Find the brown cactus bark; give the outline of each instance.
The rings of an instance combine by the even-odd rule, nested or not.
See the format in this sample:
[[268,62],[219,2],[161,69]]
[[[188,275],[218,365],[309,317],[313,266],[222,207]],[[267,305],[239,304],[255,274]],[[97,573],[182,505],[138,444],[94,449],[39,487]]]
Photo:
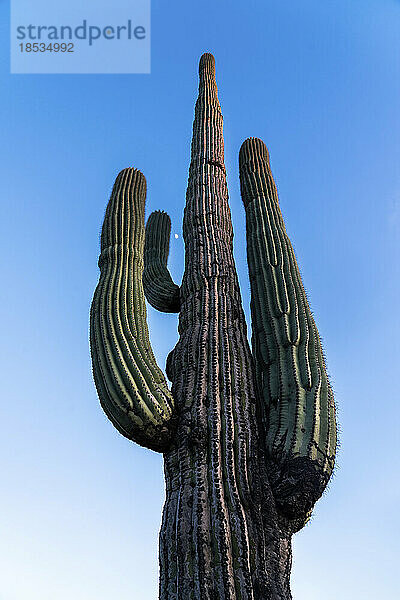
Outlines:
[[178,413],[178,428],[173,448],[165,453],[166,499],[160,536],[160,563],[161,567],[160,598],[164,600],[245,600],[267,598],[289,598],[286,568],[291,549],[284,545],[285,563],[283,574],[280,553],[281,542],[277,515],[261,457],[256,411],[256,397],[254,371],[233,256],[233,236],[224,163],[223,120],[217,94],[214,60],[211,55],[203,55],[200,64],[200,82],[193,129],[192,151],[183,228],[186,251],[186,266],[182,284],[179,324],[180,340],[168,359],[168,375],[172,381],[172,391]]

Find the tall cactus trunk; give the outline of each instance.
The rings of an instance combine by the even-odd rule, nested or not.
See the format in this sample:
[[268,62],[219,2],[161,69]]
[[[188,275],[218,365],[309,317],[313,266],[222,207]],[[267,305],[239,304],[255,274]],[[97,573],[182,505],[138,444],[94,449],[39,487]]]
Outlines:
[[[221,111],[217,95],[213,56],[204,54],[200,63],[200,83],[193,130],[192,152],[183,229],[186,251],[186,264],[181,290],[181,307],[179,321],[180,340],[168,359],[168,371],[179,416],[175,447],[165,454],[166,500],[160,537],[161,599],[246,600],[271,597],[283,598],[281,581],[271,581],[272,570],[278,574],[279,540],[275,514],[262,515],[267,505],[269,514],[274,503],[260,477],[260,467],[254,374],[232,249],[233,234],[228,199],[225,169]],[[263,523],[269,516],[269,523],[266,531]]]

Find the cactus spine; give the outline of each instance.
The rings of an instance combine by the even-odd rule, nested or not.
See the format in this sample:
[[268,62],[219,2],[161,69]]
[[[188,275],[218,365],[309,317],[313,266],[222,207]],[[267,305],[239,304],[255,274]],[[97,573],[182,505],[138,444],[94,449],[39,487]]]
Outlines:
[[[158,211],[149,217],[144,235],[145,180],[141,173],[130,168],[118,175],[103,224],[100,264],[101,273],[91,310],[91,346],[95,381],[103,409],[120,432],[138,443],[164,453],[166,497],[160,534],[160,600],[290,600],[291,535],[303,525],[327,483],[333,467],[336,438],[334,407],[317,330],[309,309],[291,244],[286,234],[264,144],[256,139],[246,140],[240,152],[241,189],[246,212],[249,268],[252,294],[253,356],[249,348],[233,254],[233,236],[226,181],[221,111],[216,90],[214,57],[205,53],[199,63],[199,95],[196,105],[183,231],[186,253],[184,276],[180,288],[172,280],[167,268],[170,228],[169,216]],[[167,359],[167,374],[173,385],[170,392],[149,346],[143,288],[149,302],[159,310],[179,313],[179,341]]]

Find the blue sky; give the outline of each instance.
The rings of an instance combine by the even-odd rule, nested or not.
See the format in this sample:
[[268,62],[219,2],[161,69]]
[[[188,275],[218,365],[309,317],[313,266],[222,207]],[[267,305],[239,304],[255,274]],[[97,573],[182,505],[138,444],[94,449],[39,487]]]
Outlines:
[[[152,1],[152,75],[9,75],[9,2],[0,1],[0,87],[1,251],[2,365],[0,523],[2,534],[0,600],[149,600],[157,597],[157,538],[164,492],[161,456],[128,442],[113,429],[99,407],[92,379],[88,343],[88,311],[98,276],[99,233],[107,201],[117,172],[128,165],[142,169],[148,181],[147,215],[154,209],[168,210],[172,220],[170,267],[176,281],[181,279],[184,257],[181,231],[199,57],[205,50],[215,54],[225,131],[225,145],[237,264],[245,310],[249,317],[249,288],[245,255],[244,213],[239,195],[238,152],[244,138],[258,135],[268,145],[287,229],[296,250],[305,285],[322,336],[338,404],[341,443],[336,474],[327,493],[317,505],[313,522],[295,537],[292,585],[295,600],[392,599],[400,594],[397,574],[400,488],[398,473],[399,405],[399,285],[400,181],[399,174],[400,2],[393,0],[212,1],[167,3]],[[148,310],[152,344],[161,367],[177,339],[177,317]]]

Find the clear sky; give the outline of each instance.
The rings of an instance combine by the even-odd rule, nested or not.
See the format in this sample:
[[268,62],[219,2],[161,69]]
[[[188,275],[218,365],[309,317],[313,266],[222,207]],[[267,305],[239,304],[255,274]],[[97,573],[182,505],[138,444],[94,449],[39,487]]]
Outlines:
[[[249,317],[249,288],[245,255],[244,213],[239,195],[238,152],[244,138],[258,135],[268,145],[287,229],[293,243],[324,345],[337,402],[341,444],[336,475],[327,494],[316,505],[314,521],[295,537],[292,585],[295,600],[390,600],[398,597],[399,525],[399,346],[400,120],[400,2],[396,0],[293,0],[152,2],[152,75],[9,75],[9,2],[0,1],[1,255],[1,355],[0,600],[154,600],[157,596],[157,538],[164,492],[161,457],[122,438],[101,412],[92,380],[88,343],[88,313],[98,274],[99,231],[114,178],[124,166],[141,168],[148,181],[147,210],[166,209],[172,218],[170,266],[175,281],[181,280],[184,256],[181,232],[199,57],[205,50],[215,54],[225,131],[225,147],[237,263],[245,310]],[[177,317],[147,311],[153,347],[161,367],[177,339]]]

